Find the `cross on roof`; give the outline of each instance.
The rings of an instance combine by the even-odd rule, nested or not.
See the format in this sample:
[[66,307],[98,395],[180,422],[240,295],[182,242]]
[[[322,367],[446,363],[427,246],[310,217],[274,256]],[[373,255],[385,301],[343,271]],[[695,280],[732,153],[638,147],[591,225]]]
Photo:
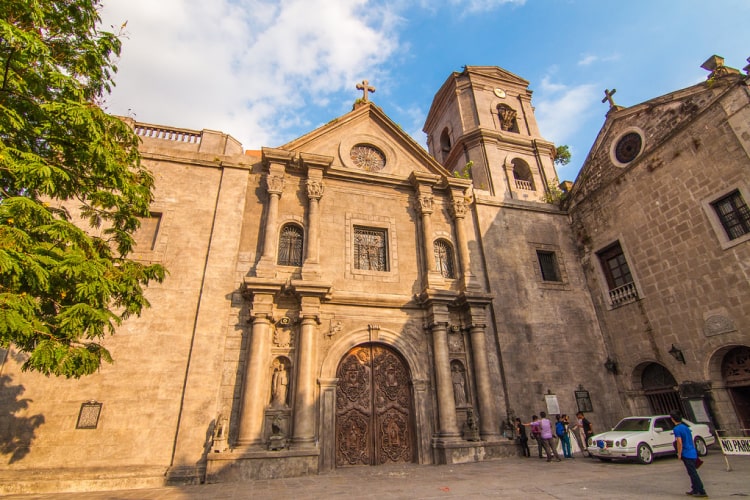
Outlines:
[[610,89],[605,89],[604,94],[605,92],[605,98],[603,98],[601,102],[604,103],[608,101],[609,101],[610,107],[611,108],[616,108],[617,106],[614,101],[612,96],[616,93],[616,89],[612,89],[612,91],[608,90]]
[[376,91],[375,87],[369,85],[369,84],[368,80],[363,80],[362,83],[358,83],[356,86],[357,89],[363,91],[363,98],[362,98],[364,102],[368,102],[369,98],[368,93],[372,92],[373,93]]

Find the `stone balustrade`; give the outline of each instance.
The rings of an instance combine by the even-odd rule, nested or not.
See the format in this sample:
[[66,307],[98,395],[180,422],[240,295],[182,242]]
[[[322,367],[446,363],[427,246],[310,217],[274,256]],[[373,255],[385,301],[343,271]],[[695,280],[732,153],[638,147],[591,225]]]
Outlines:
[[635,283],[631,282],[609,291],[610,302],[612,307],[615,308],[628,303],[633,302],[638,299],[638,295]]

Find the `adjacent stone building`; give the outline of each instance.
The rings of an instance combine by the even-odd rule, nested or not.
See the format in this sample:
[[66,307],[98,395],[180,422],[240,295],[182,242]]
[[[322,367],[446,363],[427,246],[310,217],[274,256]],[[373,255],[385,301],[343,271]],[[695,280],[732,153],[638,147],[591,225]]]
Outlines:
[[616,386],[631,413],[663,413],[679,407],[692,419],[708,423],[728,434],[750,433],[750,209],[750,95],[747,76],[725,65],[723,59],[714,55],[701,66],[710,72],[708,81],[629,107],[617,106],[613,100],[605,123],[571,191],[567,206],[571,219],[573,232],[608,350],[610,371],[617,370]]
[[[60,380],[20,371],[23,356],[12,350],[4,353],[0,383],[0,448],[8,463],[0,478],[0,491],[76,490],[286,476],[324,472],[340,467],[412,462],[426,465],[495,459],[517,453],[509,423],[516,416],[584,410],[597,428],[608,426],[627,413],[655,411],[644,377],[655,365],[671,372],[684,388],[673,403],[700,389],[706,410],[723,425],[739,425],[742,412],[731,413],[748,389],[718,373],[750,345],[748,326],[747,234],[721,240],[719,208],[725,198],[747,200],[748,136],[747,79],[735,71],[702,84],[629,109],[614,108],[562,210],[548,187],[555,184],[554,145],[542,138],[534,117],[529,82],[500,68],[470,66],[450,76],[436,94],[425,125],[429,151],[419,146],[370,101],[368,82],[351,112],[283,146],[247,152],[227,134],[132,123],[143,140],[142,155],[157,180],[152,216],[142,222],[135,259],[161,262],[171,271],[167,280],[147,290],[152,307],[105,341],[116,362],[81,380]],[[598,263],[619,243],[633,279],[610,288]],[[676,366],[668,354],[671,343],[687,362]],[[706,168],[718,156],[727,161]]]

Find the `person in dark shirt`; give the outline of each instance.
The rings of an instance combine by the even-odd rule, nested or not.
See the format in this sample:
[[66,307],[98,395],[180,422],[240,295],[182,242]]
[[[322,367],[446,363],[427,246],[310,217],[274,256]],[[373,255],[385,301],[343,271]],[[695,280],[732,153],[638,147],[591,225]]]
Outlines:
[[527,435],[526,430],[520,418],[516,418],[515,421],[516,432],[519,439],[519,443],[522,449],[523,455],[525,457],[530,457],[530,450],[528,444],[528,439]]

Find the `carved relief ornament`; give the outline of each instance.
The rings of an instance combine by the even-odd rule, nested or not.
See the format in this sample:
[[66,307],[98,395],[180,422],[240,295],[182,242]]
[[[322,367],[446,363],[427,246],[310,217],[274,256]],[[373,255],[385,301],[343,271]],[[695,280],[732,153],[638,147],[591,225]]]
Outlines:
[[431,214],[433,211],[433,207],[434,199],[432,195],[423,195],[419,197],[420,207],[422,214]]
[[284,186],[284,177],[281,175],[268,175],[266,178],[267,187],[269,193],[274,194],[281,194],[283,190]]
[[453,199],[451,207],[451,212],[454,218],[456,219],[465,217],[467,209],[467,205],[464,199]]
[[308,197],[311,199],[318,200],[322,197],[324,189],[323,182],[319,180],[309,179],[306,182],[306,184]]

